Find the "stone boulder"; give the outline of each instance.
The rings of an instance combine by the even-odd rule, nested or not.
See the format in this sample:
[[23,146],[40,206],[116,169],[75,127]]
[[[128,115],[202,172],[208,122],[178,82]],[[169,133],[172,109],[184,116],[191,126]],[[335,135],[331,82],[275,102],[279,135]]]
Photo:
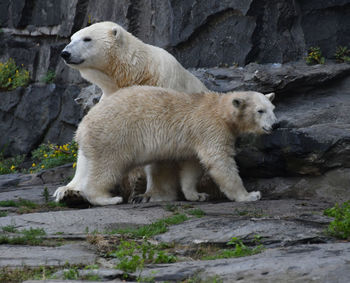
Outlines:
[[5,156],[9,155],[26,154],[37,147],[41,143],[45,141],[50,141],[62,144],[71,141],[77,125],[82,116],[82,109],[75,103],[74,98],[78,95],[80,88],[76,86],[71,86],[67,88],[53,84],[48,85],[31,85],[25,89],[19,88],[13,91],[5,92],[1,92],[2,101],[0,108],[0,115],[2,123],[0,125],[0,132],[4,133],[0,138],[0,147],[3,151]]

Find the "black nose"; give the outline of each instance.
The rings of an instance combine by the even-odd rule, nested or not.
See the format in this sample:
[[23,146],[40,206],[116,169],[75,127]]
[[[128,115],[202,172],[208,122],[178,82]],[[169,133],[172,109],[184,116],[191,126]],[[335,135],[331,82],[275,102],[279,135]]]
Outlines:
[[70,53],[66,51],[62,51],[61,53],[61,57],[65,60],[67,61],[70,57],[72,55]]
[[280,123],[278,121],[276,124],[275,122],[272,126],[273,131],[274,130],[280,127]]

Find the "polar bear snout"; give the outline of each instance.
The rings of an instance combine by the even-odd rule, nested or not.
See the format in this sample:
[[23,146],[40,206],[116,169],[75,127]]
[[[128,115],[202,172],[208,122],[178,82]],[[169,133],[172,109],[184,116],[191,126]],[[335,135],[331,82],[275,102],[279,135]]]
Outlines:
[[67,51],[63,50],[61,53],[61,57],[67,62],[68,62],[71,56],[71,53]]
[[68,45],[62,50],[61,55],[61,56],[64,60],[66,64],[73,65],[78,65],[83,63],[84,61],[85,60],[80,57],[82,56],[77,55],[73,55],[75,54],[68,50],[72,49],[68,47],[71,45]]
[[272,125],[272,130],[276,130],[277,129],[281,127],[279,126],[281,126],[279,122],[277,122]]

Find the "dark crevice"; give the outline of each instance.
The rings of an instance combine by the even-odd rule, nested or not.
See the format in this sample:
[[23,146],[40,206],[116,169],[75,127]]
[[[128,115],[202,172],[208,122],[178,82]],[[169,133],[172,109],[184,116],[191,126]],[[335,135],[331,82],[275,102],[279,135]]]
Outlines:
[[76,6],[76,8],[73,26],[72,29],[72,33],[74,33],[80,29],[82,28],[85,17],[86,14],[89,1],[90,0],[79,0]]
[[[60,101],[57,104],[59,105],[59,109],[56,116],[54,118],[53,116],[50,122],[49,120],[47,125],[40,136],[34,144],[33,142],[33,144],[29,152],[30,152],[33,150],[38,148],[43,142],[49,131],[52,127],[52,126],[57,120],[60,116],[62,111],[62,104],[63,102],[62,95],[59,95],[58,97]],[[56,84],[54,92],[58,91],[58,88]]]
[[251,38],[252,38],[252,48],[246,57],[245,64],[249,64],[251,62],[255,62],[257,59],[261,50],[260,49],[260,44],[261,36],[263,33],[263,19],[265,7],[266,3],[265,0],[261,0],[257,1],[253,1],[253,2],[250,8],[247,13],[247,15],[256,18],[256,26]]
[[35,57],[33,59],[33,65],[32,78],[36,78],[36,74],[39,69],[40,69],[39,66],[39,62],[40,62],[39,58],[39,54],[40,52],[38,51],[36,52],[35,53]]
[[192,33],[187,37],[178,43],[172,48],[175,49],[183,49],[190,45],[193,42],[199,37],[207,31],[210,27],[218,24],[226,20],[230,17],[234,15],[242,16],[241,12],[232,8],[229,8],[215,13],[208,16],[201,25],[194,29]]
[[20,14],[22,15],[22,16],[17,26],[17,27],[21,27],[23,28],[29,24],[32,18],[33,14],[33,12],[36,0],[26,0],[25,3],[24,7],[22,11],[26,11]]
[[130,4],[128,8],[126,17],[129,21],[129,26],[128,31],[133,34],[138,34],[139,26],[139,14],[140,16],[139,0],[130,0]]

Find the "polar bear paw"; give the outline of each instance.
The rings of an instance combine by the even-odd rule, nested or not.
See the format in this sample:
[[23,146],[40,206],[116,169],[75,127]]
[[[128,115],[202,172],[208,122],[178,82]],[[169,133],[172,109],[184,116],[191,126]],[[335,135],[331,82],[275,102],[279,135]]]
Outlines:
[[131,203],[136,204],[142,203],[146,203],[150,201],[151,197],[144,194],[140,194],[133,196],[130,201]]
[[55,197],[55,202],[59,202],[64,203],[69,207],[86,207],[90,205],[90,203],[84,198],[80,192],[81,191],[74,190],[70,187],[64,186],[56,189],[55,193],[53,195],[54,199]]
[[72,188],[65,186],[61,186],[63,187],[58,187],[54,193],[53,196],[55,198],[55,202],[61,202],[66,196],[72,192],[76,192],[78,191],[73,191]]
[[252,201],[256,201],[260,199],[261,199],[261,195],[260,191],[254,191],[249,193],[247,193],[249,194],[244,197],[240,198],[236,200],[237,202]]
[[185,194],[185,197],[187,201],[197,201],[201,202],[205,201],[209,199],[209,195],[205,193],[202,193],[193,192]]

